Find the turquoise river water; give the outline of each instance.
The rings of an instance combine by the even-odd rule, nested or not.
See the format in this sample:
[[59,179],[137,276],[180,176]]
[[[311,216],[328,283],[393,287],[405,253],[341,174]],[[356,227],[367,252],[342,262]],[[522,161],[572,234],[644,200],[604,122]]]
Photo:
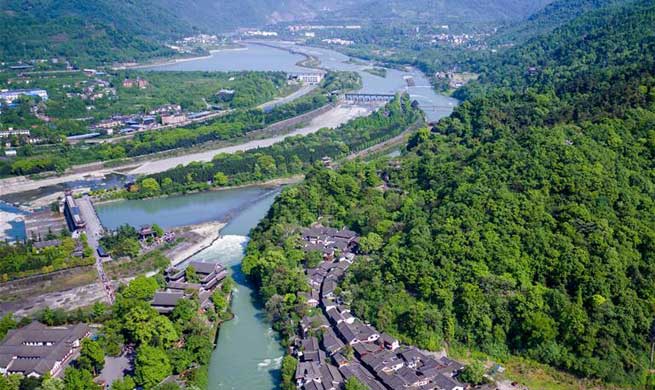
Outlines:
[[[224,263],[231,271],[237,285],[232,304],[235,319],[224,324],[221,329],[211,361],[210,374],[210,389],[230,389],[269,390],[275,388],[279,382],[279,369],[283,351],[250,285],[240,270],[240,265],[248,239],[249,232],[266,214],[280,189],[252,187],[229,190],[177,196],[157,199],[122,201],[98,205],[97,209],[102,223],[110,229],[125,223],[138,227],[143,224],[157,223],[164,227],[171,227],[217,220],[229,220],[228,225],[221,231],[222,236],[210,247],[195,256],[195,258]],[[389,69],[385,78],[362,71],[369,65],[359,65],[347,62],[348,57],[330,50],[302,47],[286,43],[275,43],[281,46],[315,56],[321,61],[322,67],[338,70],[358,71],[363,80],[362,93],[394,93],[398,91],[406,91],[419,102],[428,119],[433,121],[450,114],[457,102],[453,99],[436,94],[423,74],[415,70],[404,71]],[[285,50],[254,44],[247,44],[244,49],[215,52],[212,57],[152,67],[157,70],[196,70],[211,71],[274,70],[296,72],[305,70],[295,64],[304,57]],[[411,87],[406,81],[410,76],[414,80]],[[77,183],[66,183],[75,188]],[[4,213],[13,211],[5,207]]]

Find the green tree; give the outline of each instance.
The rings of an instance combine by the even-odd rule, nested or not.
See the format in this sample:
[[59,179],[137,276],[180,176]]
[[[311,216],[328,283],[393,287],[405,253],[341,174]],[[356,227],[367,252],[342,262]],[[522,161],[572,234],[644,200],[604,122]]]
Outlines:
[[106,312],[107,306],[102,302],[95,302],[93,306],[92,307],[92,318],[96,320],[102,318]]
[[45,377],[42,382],[40,386],[39,390],[66,390],[64,381],[62,379],[58,378],[49,377]]
[[125,287],[121,293],[123,297],[131,299],[137,299],[147,301],[151,300],[159,287],[156,280],[153,278],[140,275],[134,279]]
[[235,284],[233,279],[232,277],[228,275],[222,282],[221,290],[222,290],[224,294],[231,294]]
[[145,178],[141,183],[141,191],[151,196],[159,194],[161,189],[159,184],[155,179],[151,178]]
[[215,290],[213,293],[211,298],[214,305],[215,311],[220,314],[228,309],[228,300],[227,300],[223,291],[219,290]]
[[17,323],[14,319],[12,313],[9,313],[5,315],[0,319],[0,340],[4,339],[5,336],[9,330],[14,329],[16,328],[17,324]]
[[192,352],[186,348],[182,348],[178,349],[173,349],[169,351],[169,354],[174,374],[178,374],[186,370],[191,367],[194,362],[194,357]]
[[345,381],[345,390],[368,390],[368,387],[361,382],[355,377],[354,376]]
[[21,381],[22,377],[21,375],[15,375],[1,376],[0,374],[0,390],[19,390],[20,388]]
[[82,341],[80,353],[78,360],[78,364],[80,368],[92,372],[96,376],[98,375],[104,366],[105,356],[103,349],[98,342],[87,338]]
[[175,307],[170,316],[171,320],[177,323],[183,324],[187,324],[196,316],[198,309],[198,305],[196,301],[191,299],[182,299],[177,302]]
[[368,253],[379,251],[383,245],[383,239],[378,234],[374,232],[370,232],[370,233],[360,239],[360,248],[363,252]]
[[154,319],[160,315],[150,306],[144,303],[144,304],[131,307],[124,316],[122,325],[126,331],[127,337],[134,342],[141,344],[147,344],[152,340],[157,331],[154,325]]
[[99,390],[100,386],[93,382],[93,375],[89,371],[81,369],[77,369],[72,367],[68,367],[64,372],[64,383],[66,389],[87,390]]
[[142,386],[146,389],[152,389],[167,377],[172,374],[172,367],[168,356],[163,349],[146,345],[142,345],[137,352],[135,364],[135,380],[138,385]]
[[127,376],[122,379],[123,380],[118,380],[113,382],[111,388],[111,390],[133,390],[136,388],[136,384],[131,376]]
[[307,252],[305,256],[306,267],[309,268],[315,268],[319,266],[323,260],[323,254],[321,251],[313,250],[308,252]]
[[164,230],[157,224],[152,224],[152,228],[155,233],[157,237],[163,237],[164,235]]
[[484,373],[485,375],[485,369],[483,363],[479,361],[475,361],[465,367],[461,372],[459,376],[459,380],[465,383],[476,385],[481,384],[485,382]]
[[222,172],[216,172],[213,177],[213,179],[214,185],[219,186],[224,186],[228,184],[228,177]]
[[297,359],[292,356],[287,354],[283,358],[281,366],[282,388],[284,390],[292,390],[296,389],[295,376],[296,369],[297,365]]
[[20,390],[37,390],[40,386],[42,382],[42,378],[32,377],[23,377],[20,384]]
[[185,269],[185,277],[187,282],[192,283],[197,283],[199,282],[199,278],[194,267],[190,265]]

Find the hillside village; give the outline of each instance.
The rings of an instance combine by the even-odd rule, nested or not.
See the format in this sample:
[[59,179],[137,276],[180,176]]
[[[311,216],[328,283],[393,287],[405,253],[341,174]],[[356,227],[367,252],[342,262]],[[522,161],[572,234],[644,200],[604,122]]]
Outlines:
[[315,314],[302,318],[291,352],[298,360],[295,378],[298,390],[338,390],[349,379],[354,377],[371,390],[397,390],[411,388],[426,390],[463,390],[467,386],[457,379],[458,374],[465,366],[444,356],[438,358],[413,346],[403,345],[391,335],[377,330],[354,316],[350,309],[336,292],[338,284],[351,264],[357,260],[357,250],[359,237],[355,232],[345,229],[340,230],[319,225],[301,229],[302,247],[306,252],[319,251],[323,260],[317,267],[305,269],[307,280],[312,290],[298,293]]

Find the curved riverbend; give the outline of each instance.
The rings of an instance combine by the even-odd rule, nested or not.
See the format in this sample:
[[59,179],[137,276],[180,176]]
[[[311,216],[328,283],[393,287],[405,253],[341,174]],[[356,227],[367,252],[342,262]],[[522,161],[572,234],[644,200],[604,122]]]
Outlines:
[[[263,189],[236,189],[228,192],[188,195],[142,201],[126,201],[99,206],[98,211],[104,224],[113,227],[126,222],[137,226],[144,223],[158,222],[163,226],[173,226],[232,217],[229,223],[221,232],[223,236],[210,247],[193,257],[209,261],[219,261],[228,267],[237,283],[232,304],[235,319],[222,325],[209,368],[210,389],[231,389],[268,390],[275,388],[279,382],[279,366],[284,352],[267,320],[253,288],[241,272],[240,265],[250,230],[264,217],[273,202],[278,191],[257,193]],[[323,68],[359,72],[363,81],[362,93],[394,93],[398,91],[406,91],[421,104],[428,120],[434,121],[450,114],[458,101],[435,93],[425,76],[418,70],[402,71],[388,68],[386,77],[380,77],[363,71],[369,65],[359,65],[348,62],[348,57],[331,50],[299,46],[288,43],[275,43],[279,48],[248,43],[245,50],[215,52],[210,57],[189,61],[150,67],[154,70],[184,70],[223,71],[256,70],[307,71],[296,64],[304,57],[289,51],[300,52],[318,58]],[[406,78],[413,78],[413,86],[409,87]],[[203,155],[196,157],[203,159],[212,157]]]
[[[322,68],[333,70],[358,72],[364,83],[360,93],[394,93],[400,91],[407,91],[413,99],[417,100],[426,114],[428,121],[435,121],[450,114],[457,104],[457,100],[436,93],[427,78],[421,71],[414,69],[403,71],[396,69],[388,69],[385,77],[376,76],[363,70],[372,67],[370,63],[363,61],[355,63],[349,61],[350,57],[330,49],[317,48],[297,45],[290,42],[266,42],[261,44],[251,42],[244,45],[246,50],[232,51],[222,51],[214,52],[211,56],[191,61],[149,67],[150,70],[189,71],[236,71],[251,70],[256,71],[267,70],[272,71],[305,72],[313,70],[299,66],[298,62],[305,58],[300,53],[317,58],[320,62]],[[408,86],[407,78],[413,79],[413,86]]]

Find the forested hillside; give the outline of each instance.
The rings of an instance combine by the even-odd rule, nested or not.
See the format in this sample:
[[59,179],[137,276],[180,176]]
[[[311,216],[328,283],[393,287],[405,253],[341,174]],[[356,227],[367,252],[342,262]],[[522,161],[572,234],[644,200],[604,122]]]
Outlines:
[[35,59],[47,59],[55,57],[76,58],[84,62],[125,61],[174,54],[158,41],[193,33],[194,29],[176,17],[174,11],[157,5],[153,0],[128,1],[96,0],[91,1],[75,0],[58,1],[54,0],[0,0],[0,39],[3,43],[0,47],[0,57],[5,61],[11,61]]
[[156,0],[162,5],[175,12],[181,20],[204,30],[212,32],[230,32],[242,27],[256,27],[275,22],[313,19],[324,10],[340,9],[353,1],[351,0],[330,1],[326,0],[288,0],[284,1],[272,0],[246,0],[242,1],[226,0]]
[[536,0],[532,1],[518,0],[467,1],[445,0],[366,0],[332,13],[332,15],[349,18],[394,19],[403,18],[431,20],[435,22],[463,22],[470,23],[509,20],[516,20],[526,17],[539,10],[553,0]]
[[527,39],[547,33],[589,12],[613,5],[618,5],[628,3],[632,0],[556,0],[538,11],[533,13],[525,20],[521,22],[508,24],[505,28],[501,29],[491,40],[491,44],[520,43]]
[[[409,142],[407,155],[395,163],[348,164],[338,172],[321,169],[309,174],[305,183],[285,191],[253,234],[245,264],[254,280],[280,295],[288,293],[284,275],[294,276],[300,264],[290,255],[294,249],[288,235],[297,227],[318,221],[336,227],[349,226],[363,235],[361,249],[371,260],[353,265],[342,288],[356,315],[410,343],[436,350],[444,346],[465,346],[502,360],[515,353],[585,377],[631,386],[644,383],[649,367],[655,293],[655,106],[655,3],[641,0],[628,6],[588,13],[546,35],[511,50],[486,67],[478,84],[472,85],[459,96],[469,99],[433,129],[419,131]],[[293,306],[288,308],[289,318],[295,318]]]

